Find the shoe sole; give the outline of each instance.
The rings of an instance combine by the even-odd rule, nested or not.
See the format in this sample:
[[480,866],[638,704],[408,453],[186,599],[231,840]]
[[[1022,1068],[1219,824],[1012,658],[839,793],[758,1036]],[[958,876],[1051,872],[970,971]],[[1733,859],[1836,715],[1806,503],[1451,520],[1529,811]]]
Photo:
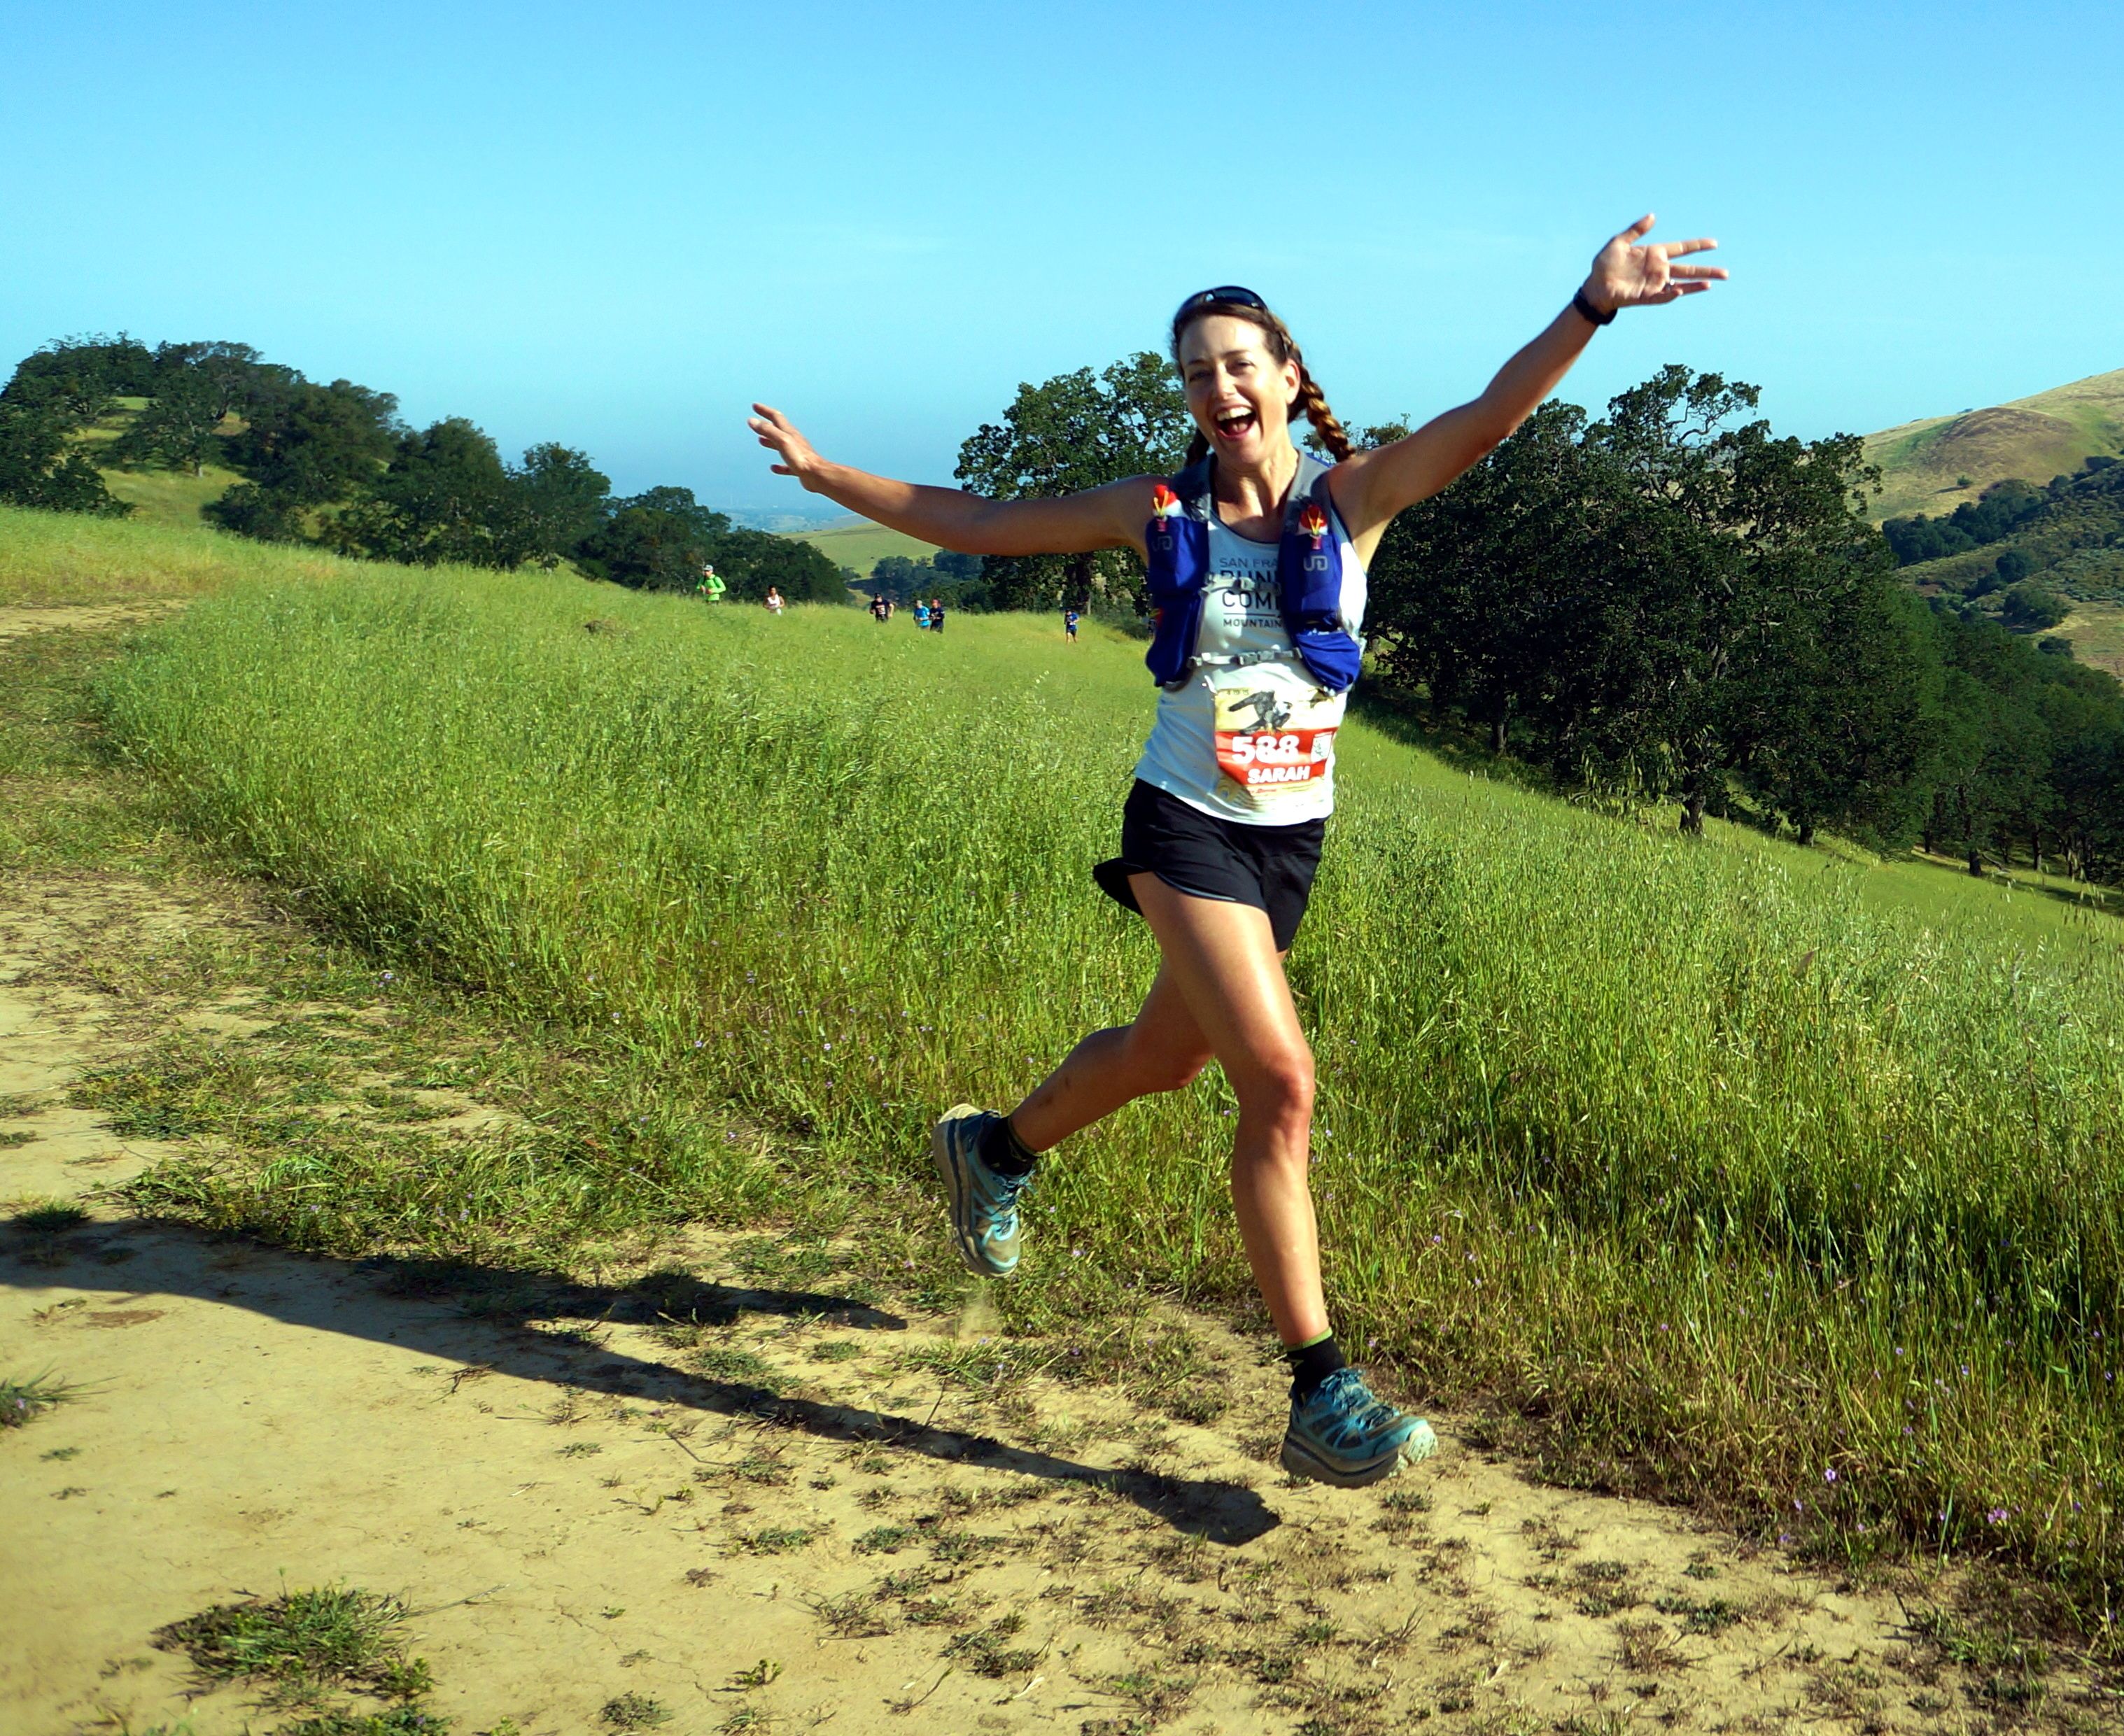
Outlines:
[[1379,1460],[1360,1466],[1336,1466],[1324,1460],[1295,1437],[1286,1433],[1280,1455],[1281,1466],[1292,1476],[1342,1488],[1363,1488],[1394,1476],[1404,1463],[1419,1462],[1436,1452],[1438,1441],[1426,1423],[1396,1449]]
[[932,1159],[945,1187],[954,1243],[964,1265],[976,1276],[994,1278],[1007,1277],[1015,1266],[997,1269],[980,1256],[971,1232],[970,1212],[971,1189],[963,1172],[963,1162],[953,1146],[950,1132],[955,1124],[980,1116],[983,1112],[970,1104],[955,1105],[934,1126],[932,1137]]

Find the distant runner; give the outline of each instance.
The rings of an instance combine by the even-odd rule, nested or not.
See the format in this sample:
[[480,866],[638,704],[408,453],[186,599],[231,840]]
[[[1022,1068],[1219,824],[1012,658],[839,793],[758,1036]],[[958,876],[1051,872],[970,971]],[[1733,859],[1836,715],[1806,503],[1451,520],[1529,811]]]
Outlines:
[[918,629],[926,631],[929,625],[930,611],[927,603],[918,597],[913,605],[914,623]]
[[883,624],[887,617],[886,600],[881,594],[872,596],[870,605],[870,612],[877,623]]
[[717,576],[712,565],[703,564],[702,576],[696,587],[696,594],[712,603],[719,603],[724,596],[726,588],[726,582]]
[[1065,608],[1064,612],[1064,623],[1065,630],[1065,641],[1072,645],[1078,640],[1079,617],[1078,612],[1073,607]]
[[932,631],[941,633],[944,626],[946,612],[945,607],[941,598],[933,598],[929,608],[929,623]]
[[776,586],[770,584],[764,601],[764,605],[770,613],[778,617],[783,612],[784,600]]
[[[1060,499],[993,501],[959,490],[894,481],[822,458],[782,412],[757,403],[750,425],[783,475],[878,523],[942,548],[984,556],[1073,554],[1128,547],[1145,561],[1155,612],[1148,664],[1159,687],[1154,725],[1121,817],[1120,854],[1093,869],[1098,885],[1150,924],[1163,962],[1134,1022],[1091,1034],[1008,1116],[958,1105],[937,1124],[932,1140],[961,1256],[974,1272],[1003,1278],[1017,1265],[1023,1231],[1018,1204],[1041,1154],[1138,1097],[1181,1089],[1215,1058],[1238,1102],[1230,1184],[1243,1246],[1293,1374],[1282,1465],[1295,1476],[1347,1487],[1370,1484],[1436,1449],[1431,1426],[1376,1398],[1335,1342],[1326,1308],[1309,1175],[1315,1067],[1282,967],[1305,910],[1332,803],[1335,734],[1359,666],[1368,562],[1396,514],[1445,488],[1510,434],[1555,388],[1598,330],[1624,307],[1662,304],[1708,289],[1722,269],[1671,263],[1716,243],[1644,244],[1650,215],[1608,241],[1564,311],[1506,364],[1480,395],[1390,445],[1354,450],[1286,326],[1253,290],[1229,284],[1188,296],[1172,318],[1169,341],[1196,429],[1184,467],[1173,477],[1141,476]],[[1302,417],[1334,464],[1300,456],[1289,429]]]

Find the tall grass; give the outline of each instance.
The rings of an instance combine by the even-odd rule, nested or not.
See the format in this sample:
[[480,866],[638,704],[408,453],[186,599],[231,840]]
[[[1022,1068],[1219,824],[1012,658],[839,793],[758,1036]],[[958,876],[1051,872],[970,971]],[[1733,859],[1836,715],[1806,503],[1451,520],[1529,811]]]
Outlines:
[[[1332,1307],[1343,1338],[1436,1396],[1483,1400],[1563,1477],[1715,1500],[1765,1533],[1854,1552],[1910,1542],[1993,1551],[2056,1572],[2097,1618],[2118,1577],[2119,1421],[2112,1344],[2124,1279],[2124,963],[2108,917],[2017,945],[1965,916],[1929,923],[1867,900],[1861,872],[1778,850],[1693,843],[1473,780],[1353,724],[1327,861],[1290,973],[1321,1061],[1316,1161]],[[195,605],[116,674],[107,697],[115,738],[172,791],[183,814],[378,952],[626,1036],[642,1066],[711,1086],[804,1144],[819,1172],[901,1197],[920,1177],[928,1121],[956,1096],[1008,1102],[1086,1029],[1129,1018],[1155,964],[1143,927],[1101,899],[1084,870],[1107,852],[1151,697],[1133,648],[1097,639],[1067,652],[1047,622],[957,617],[942,638],[839,610],[721,611],[551,579],[363,569],[359,583],[242,589]],[[1126,1111],[1067,1147],[1042,1175],[1020,1311],[1056,1304],[1092,1269],[1243,1310],[1251,1293],[1221,1174],[1232,1102],[1214,1074],[1182,1095]]]
[[197,527],[125,519],[110,519],[0,506],[0,606],[40,607],[106,603],[134,599],[186,598],[243,581],[322,577],[359,570],[356,565],[324,553],[264,545]]

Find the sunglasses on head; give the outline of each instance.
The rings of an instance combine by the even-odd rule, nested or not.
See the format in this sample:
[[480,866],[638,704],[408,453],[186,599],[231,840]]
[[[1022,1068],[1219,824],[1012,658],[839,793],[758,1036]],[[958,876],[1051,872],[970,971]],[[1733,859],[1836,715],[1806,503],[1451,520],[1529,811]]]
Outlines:
[[1267,312],[1267,303],[1254,292],[1242,286],[1228,284],[1196,293],[1182,302],[1176,315],[1176,321],[1204,307],[1220,303],[1238,305]]

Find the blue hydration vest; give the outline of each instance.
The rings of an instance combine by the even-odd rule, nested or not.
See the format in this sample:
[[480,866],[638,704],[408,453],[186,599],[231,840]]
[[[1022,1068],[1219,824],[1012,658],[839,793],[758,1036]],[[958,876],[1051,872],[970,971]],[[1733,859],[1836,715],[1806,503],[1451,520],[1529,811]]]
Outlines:
[[[1340,607],[1342,589],[1342,547],[1328,485],[1329,467],[1300,452],[1298,470],[1286,497],[1277,565],[1280,608],[1285,629],[1301,664],[1322,688],[1336,694],[1349,689],[1359,674],[1362,648],[1343,626]],[[1145,533],[1154,634],[1145,663],[1160,685],[1175,688],[1193,672],[1209,569],[1209,529],[1215,510],[1210,455],[1177,474],[1168,485],[1180,502],[1178,514],[1152,517]],[[1309,534],[1299,522],[1308,504],[1317,505],[1319,534]]]

